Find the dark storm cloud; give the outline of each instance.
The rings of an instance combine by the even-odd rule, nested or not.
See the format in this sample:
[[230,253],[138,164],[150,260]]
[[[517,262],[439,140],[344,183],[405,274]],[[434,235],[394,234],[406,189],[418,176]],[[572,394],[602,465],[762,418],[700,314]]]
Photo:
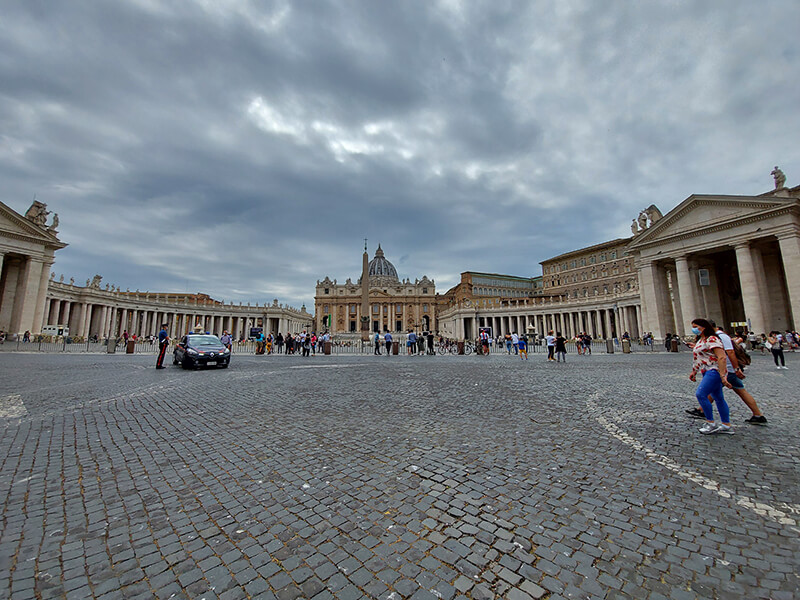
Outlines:
[[61,217],[61,237],[71,245],[58,253],[55,269],[81,281],[98,273],[124,289],[202,291],[227,300],[312,303],[313,287],[319,277],[358,278],[363,237],[369,237],[371,253],[379,240],[403,277],[435,276],[440,292],[458,281],[460,272],[469,269],[528,275],[540,274],[539,261],[568,250],[628,234],[630,219],[651,202],[667,211],[692,193],[759,193],[771,188],[770,169],[779,163],[789,175],[800,173],[798,54],[788,23],[798,22],[800,8],[793,2],[664,3],[518,2],[347,3],[120,0],[116,2],[15,2],[4,5],[0,38],[0,168],[5,202],[23,213],[34,193]]

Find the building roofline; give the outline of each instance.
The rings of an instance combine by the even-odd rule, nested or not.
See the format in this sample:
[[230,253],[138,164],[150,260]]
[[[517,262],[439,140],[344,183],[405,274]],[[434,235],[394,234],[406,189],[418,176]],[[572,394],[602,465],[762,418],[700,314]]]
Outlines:
[[483,276],[497,277],[501,277],[514,279],[525,280],[534,280],[542,277],[539,275],[529,277],[509,275],[505,274],[470,271],[465,271],[467,272],[462,272],[462,275],[467,274]]
[[558,255],[540,262],[543,265],[547,263],[582,254],[586,252],[594,251],[617,245],[627,245],[633,238],[633,236],[626,238],[619,238],[583,248]]

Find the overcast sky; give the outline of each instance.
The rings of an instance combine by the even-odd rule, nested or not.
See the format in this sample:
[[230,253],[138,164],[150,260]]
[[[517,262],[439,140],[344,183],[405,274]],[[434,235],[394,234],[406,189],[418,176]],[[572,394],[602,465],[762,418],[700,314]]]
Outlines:
[[54,271],[81,282],[97,273],[124,289],[205,292],[218,299],[312,305],[317,279],[358,277],[365,236],[372,256],[379,241],[402,278],[432,277],[442,293],[467,269],[530,276],[541,274],[540,261],[559,253],[630,234],[631,219],[653,202],[665,213],[692,193],[758,194],[773,188],[770,170],[780,164],[790,185],[800,184],[800,4],[796,1],[603,2],[560,0],[550,2],[458,1],[166,1],[156,0],[72,1],[6,0],[0,18],[0,200],[24,214],[34,195],[60,216],[60,238],[70,246],[58,252]]

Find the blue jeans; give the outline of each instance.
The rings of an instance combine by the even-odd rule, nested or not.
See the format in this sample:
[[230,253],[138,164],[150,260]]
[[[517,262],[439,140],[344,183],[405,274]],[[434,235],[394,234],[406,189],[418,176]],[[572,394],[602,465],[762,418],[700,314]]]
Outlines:
[[696,392],[696,396],[707,421],[714,421],[714,416],[712,403],[707,399],[710,394],[716,403],[722,423],[730,423],[730,417],[729,408],[724,398],[722,381],[717,370],[712,369],[705,372],[700,383],[697,388]]

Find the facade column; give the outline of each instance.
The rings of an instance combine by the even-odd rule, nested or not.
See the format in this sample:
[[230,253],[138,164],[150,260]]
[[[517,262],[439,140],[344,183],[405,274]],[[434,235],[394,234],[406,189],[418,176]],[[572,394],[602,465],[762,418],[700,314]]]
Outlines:
[[64,314],[62,319],[65,327],[70,328],[70,321],[72,317],[72,311],[73,303],[69,301],[65,301]]
[[62,311],[62,301],[54,298],[52,301],[51,318],[52,322],[49,324],[54,325],[59,325],[60,323]]
[[643,332],[652,332],[654,337],[658,340],[663,340],[667,332],[669,309],[668,305],[669,301],[664,272],[654,261],[639,266],[639,282],[641,299],[642,323]]
[[38,292],[35,307],[32,332],[41,333],[42,328],[45,323],[45,305],[47,301],[47,294],[50,268],[53,263],[52,261],[43,261],[38,286]]
[[[757,280],[757,287],[759,291],[759,295],[765,326],[771,329],[774,321],[770,305],[769,286],[764,265],[762,251],[757,247],[751,247],[751,253]],[[758,334],[762,333],[760,330]]]
[[[800,329],[800,277],[795,276],[800,270],[800,233],[794,231],[791,235],[779,236],[779,242],[784,270],[786,287],[788,292],[791,315],[794,330]],[[754,326],[755,331],[759,333],[759,330]]]
[[85,338],[88,334],[87,313],[91,314],[90,313],[90,306],[87,301],[81,304],[81,308],[79,322],[78,335]]
[[101,305],[100,309],[99,320],[98,332],[100,337],[107,337],[106,329],[107,319],[107,315],[108,307],[105,305]]
[[50,325],[49,317],[50,319],[50,313],[52,302],[52,298],[46,298],[45,303],[43,318],[43,326]]
[[20,276],[23,270],[20,259],[14,258],[5,262],[6,275],[5,280],[5,285],[2,297],[0,300],[0,329],[14,333],[19,333],[11,330],[11,324],[14,306],[16,301],[16,292]]
[[[749,324],[748,329],[760,332],[766,331],[766,325],[762,308],[758,283],[749,243],[745,242],[735,246],[740,285],[746,320]],[[796,269],[800,268],[800,263],[795,263],[793,267],[795,271],[785,269],[785,274],[796,273]],[[781,239],[781,250],[783,255],[783,243]],[[791,284],[791,279],[797,278],[790,278],[787,283]]]
[[680,299],[680,310],[676,312],[676,329],[678,334],[682,336],[686,335],[687,326],[690,321],[698,316],[697,305],[695,300],[692,277],[689,268],[687,256],[680,256],[675,259],[676,271],[676,277],[678,288],[678,295]]
[[29,258],[22,273],[22,277],[17,286],[17,294],[12,319],[11,332],[22,332],[28,329],[33,334],[38,326],[39,330],[42,323],[34,324],[34,317],[37,310],[37,302],[39,298],[39,286],[44,265],[43,261]]

